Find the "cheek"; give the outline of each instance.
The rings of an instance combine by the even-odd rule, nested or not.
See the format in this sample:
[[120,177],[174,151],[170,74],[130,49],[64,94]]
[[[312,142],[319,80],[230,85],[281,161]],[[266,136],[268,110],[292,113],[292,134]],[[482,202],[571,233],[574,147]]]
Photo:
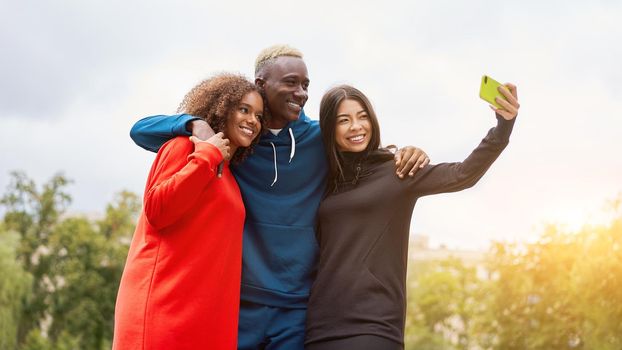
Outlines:
[[363,127],[370,138],[373,134],[373,129],[370,121],[366,121],[363,125]]
[[238,120],[240,120],[240,117],[237,112],[235,113],[229,117],[225,125],[225,129],[228,130],[234,128],[237,123]]
[[278,89],[276,86],[272,85],[269,86],[265,88],[265,93],[268,98],[268,100],[274,99],[275,96],[278,96]]
[[342,126],[337,125],[335,131],[335,141],[339,144],[343,144],[345,137],[346,131],[347,133],[347,128],[342,125]]
[[268,109],[272,111],[280,109],[278,108],[279,104],[279,100],[278,97],[273,94],[270,94],[266,93],[266,102],[265,102]]

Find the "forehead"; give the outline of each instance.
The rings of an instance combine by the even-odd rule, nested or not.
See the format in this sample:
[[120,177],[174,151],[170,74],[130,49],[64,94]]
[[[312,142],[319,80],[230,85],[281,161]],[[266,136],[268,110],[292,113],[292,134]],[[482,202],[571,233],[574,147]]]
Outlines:
[[357,100],[348,98],[349,99],[345,99],[339,103],[339,105],[337,109],[337,114],[355,114],[360,112],[364,112],[365,110],[364,106]]
[[300,77],[308,79],[308,73],[306,65],[302,59],[297,57],[285,56],[282,56],[275,58],[273,62],[269,65],[268,69],[269,75],[279,78],[288,75],[296,75]]
[[263,100],[261,96],[258,92],[253,90],[245,94],[240,101],[240,103],[242,103],[252,105],[263,105]]

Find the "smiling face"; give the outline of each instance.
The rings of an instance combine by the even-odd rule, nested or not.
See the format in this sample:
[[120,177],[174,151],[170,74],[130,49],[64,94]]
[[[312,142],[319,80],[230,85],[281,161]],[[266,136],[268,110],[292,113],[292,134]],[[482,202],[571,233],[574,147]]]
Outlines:
[[256,84],[264,90],[270,114],[268,125],[271,128],[283,128],[291,121],[297,120],[308,98],[309,77],[305,63],[300,57],[281,56],[276,58],[265,67],[261,74],[256,79]]
[[373,130],[371,121],[368,113],[359,101],[351,99],[345,99],[338,105],[335,121],[335,142],[339,151],[354,152],[361,152],[366,150],[372,136]]
[[228,118],[226,124],[224,132],[225,136],[230,140],[231,154],[234,154],[238,147],[249,147],[254,139],[258,136],[261,129],[261,118],[263,118],[263,111],[264,107],[262,98],[259,93],[254,90],[244,95],[237,107]]

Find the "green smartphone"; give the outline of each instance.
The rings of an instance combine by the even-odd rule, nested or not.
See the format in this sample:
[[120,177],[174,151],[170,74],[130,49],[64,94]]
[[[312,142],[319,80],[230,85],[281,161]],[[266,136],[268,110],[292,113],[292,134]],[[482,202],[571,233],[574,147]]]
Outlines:
[[486,75],[482,76],[479,94],[480,98],[492,105],[498,108],[504,108],[498,104],[495,100],[496,97],[499,97],[505,100],[508,100],[498,91],[498,87],[503,85],[490,77]]

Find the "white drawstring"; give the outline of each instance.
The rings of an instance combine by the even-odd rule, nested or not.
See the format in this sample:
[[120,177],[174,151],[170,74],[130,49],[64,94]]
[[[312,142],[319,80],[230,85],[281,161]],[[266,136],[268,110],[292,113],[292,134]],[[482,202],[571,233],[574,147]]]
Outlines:
[[[273,150],[274,164],[274,168],[275,174],[274,179],[271,185],[270,184],[271,187],[277,182],[278,178],[277,156],[276,148],[273,142],[269,142],[272,146]],[[289,128],[289,132],[291,139],[291,146],[289,162],[290,163],[295,155],[295,151],[296,147],[295,139],[292,128]]]
[[273,142],[269,142],[272,146],[273,150],[274,164],[275,176],[273,181],[271,185],[270,184],[271,188],[276,182],[278,178],[278,175],[276,150],[275,146]]
[[289,132],[291,139],[291,146],[289,163],[291,163],[292,160],[295,154],[296,145],[294,136],[293,132],[291,128],[289,128]]

